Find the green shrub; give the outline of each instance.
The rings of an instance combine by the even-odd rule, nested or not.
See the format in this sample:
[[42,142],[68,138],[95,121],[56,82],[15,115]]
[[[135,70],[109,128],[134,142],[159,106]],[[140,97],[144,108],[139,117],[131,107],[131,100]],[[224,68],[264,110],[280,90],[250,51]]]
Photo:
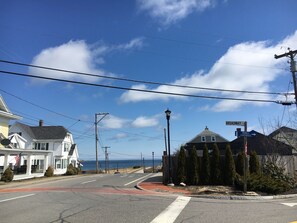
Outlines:
[[46,177],[50,177],[54,176],[54,170],[52,166],[49,166],[46,171],[44,175]]
[[220,156],[219,149],[216,143],[213,146],[213,150],[211,160],[211,168],[210,173],[211,183],[214,185],[218,185],[222,182],[220,182],[220,178],[221,170],[220,172],[221,167],[220,162]]
[[[285,192],[295,187],[296,185],[296,181],[292,178],[284,173],[284,169],[279,167],[275,164],[271,162],[268,162],[264,164],[263,169],[263,174],[259,174],[253,173],[249,175],[248,174],[247,183],[247,189],[250,190],[258,192],[262,192],[270,194],[277,194]],[[243,183],[243,177],[238,174],[237,174],[235,179],[236,186],[238,189],[242,189]]]
[[268,175],[251,174],[248,178],[248,183],[247,181],[248,190],[263,192],[270,194],[276,194],[281,193],[287,191],[291,189],[290,185],[286,182],[278,179],[275,179]]
[[1,177],[1,181],[10,182],[13,180],[14,174],[10,167],[8,167],[4,172]]
[[66,175],[74,175],[78,174],[78,172],[76,168],[70,163],[67,167]]
[[188,163],[187,172],[187,183],[190,185],[197,185],[199,181],[199,165],[198,161],[197,152],[195,146],[193,146],[193,147],[190,151]]
[[205,144],[204,147],[202,161],[201,167],[201,171],[200,176],[201,176],[200,180],[201,178],[201,183],[206,185],[209,184],[210,178],[210,165],[209,154],[207,144]]
[[255,151],[251,151],[250,155],[249,164],[249,168],[250,174],[259,174],[260,172],[260,166],[258,157],[256,152]]
[[185,182],[186,182],[186,157],[185,150],[182,146],[178,155],[178,162],[177,173],[177,177],[178,183]]
[[245,153],[241,152],[237,155],[236,162],[236,172],[241,176],[245,175],[244,174],[244,154]]
[[235,165],[233,157],[231,150],[230,145],[228,145],[226,146],[225,159],[224,176],[224,182],[226,185],[230,185],[232,186],[234,185],[235,175],[236,174]]

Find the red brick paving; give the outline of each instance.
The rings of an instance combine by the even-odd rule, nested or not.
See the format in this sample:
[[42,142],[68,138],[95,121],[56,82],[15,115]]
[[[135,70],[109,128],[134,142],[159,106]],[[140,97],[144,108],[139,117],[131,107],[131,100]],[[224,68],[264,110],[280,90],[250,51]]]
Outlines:
[[159,182],[143,182],[139,184],[139,188],[140,187],[145,190],[149,191],[162,192],[167,192],[171,193],[176,194],[190,195],[191,193],[191,192],[171,186],[164,185],[163,183]]

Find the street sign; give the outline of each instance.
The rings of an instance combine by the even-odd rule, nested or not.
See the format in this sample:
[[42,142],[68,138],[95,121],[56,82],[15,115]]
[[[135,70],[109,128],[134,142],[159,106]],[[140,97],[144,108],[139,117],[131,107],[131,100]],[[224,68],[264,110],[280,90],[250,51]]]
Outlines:
[[256,133],[252,131],[248,132],[240,132],[239,136],[242,137],[252,137],[256,136]]
[[226,125],[231,125],[244,126],[245,124],[245,122],[243,121],[226,121]]

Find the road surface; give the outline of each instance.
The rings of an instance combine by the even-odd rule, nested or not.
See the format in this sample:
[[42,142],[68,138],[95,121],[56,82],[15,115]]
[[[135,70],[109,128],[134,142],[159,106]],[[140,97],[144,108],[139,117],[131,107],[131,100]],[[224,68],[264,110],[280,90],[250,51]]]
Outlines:
[[238,201],[206,199],[167,194],[162,194],[146,191],[137,190],[134,186],[140,181],[152,176],[152,174],[134,173],[129,174],[83,175],[50,181],[38,181],[33,184],[28,183],[24,184],[10,184],[14,187],[0,187],[0,222],[31,223],[52,222],[90,223],[95,222],[111,223],[132,222],[139,223],[162,222],[226,222],[230,223],[235,222],[264,222],[285,223],[297,221],[297,198],[277,200],[268,200]]

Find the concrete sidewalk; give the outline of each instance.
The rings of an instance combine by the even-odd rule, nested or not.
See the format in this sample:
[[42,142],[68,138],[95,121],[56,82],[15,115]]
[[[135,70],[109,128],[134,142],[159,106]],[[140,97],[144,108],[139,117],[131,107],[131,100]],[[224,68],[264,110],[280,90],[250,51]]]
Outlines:
[[205,194],[197,195],[199,194],[194,194],[190,191],[177,186],[168,186],[163,184],[162,181],[162,173],[157,173],[151,177],[139,183],[138,183],[136,187],[141,190],[151,191],[154,192],[162,194],[167,193],[167,194],[188,196],[202,198],[214,199],[233,200],[263,200],[280,199],[284,199],[297,197],[297,194],[279,195],[262,196],[260,195],[254,196],[250,196],[249,193],[246,195],[231,195],[209,194]]

